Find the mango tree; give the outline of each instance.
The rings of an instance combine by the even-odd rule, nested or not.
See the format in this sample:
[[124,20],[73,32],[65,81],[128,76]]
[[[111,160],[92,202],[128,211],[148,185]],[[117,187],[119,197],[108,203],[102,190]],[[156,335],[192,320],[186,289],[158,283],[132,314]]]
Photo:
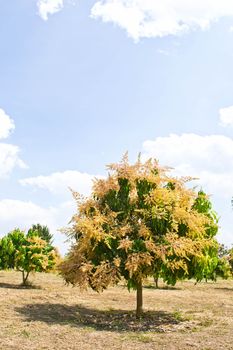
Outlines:
[[[129,289],[137,289],[137,301],[136,314],[139,318],[143,311],[142,285],[145,279],[150,276],[161,276],[166,283],[174,285],[178,279],[187,278],[195,278],[200,280],[206,276],[200,272],[202,267],[206,265],[206,256],[211,254],[211,259],[215,258],[218,248],[218,243],[214,238],[218,230],[217,219],[209,210],[201,210],[199,201],[200,195],[185,184],[192,178],[177,178],[170,176],[168,169],[160,167],[156,160],[149,160],[144,163],[139,160],[131,166],[126,155],[119,164],[111,164],[108,168],[109,173],[107,179],[98,179],[94,182],[91,197],[85,198],[73,191],[74,198],[77,202],[77,211],[72,219],[72,227],[67,230],[69,237],[74,241],[69,253],[64,261],[60,266],[60,272],[66,282],[84,288],[90,287],[97,292],[103,291],[109,286],[116,285],[123,277]],[[209,269],[214,268],[214,263]]]

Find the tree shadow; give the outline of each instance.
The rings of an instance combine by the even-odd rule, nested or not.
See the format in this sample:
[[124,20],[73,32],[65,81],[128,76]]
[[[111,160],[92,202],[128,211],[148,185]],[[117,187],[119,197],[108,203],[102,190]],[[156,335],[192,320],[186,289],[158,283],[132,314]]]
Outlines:
[[17,289],[25,289],[23,290],[32,289],[42,289],[41,287],[33,284],[24,285],[20,284],[4,283],[0,283],[0,288]]
[[225,291],[232,291],[233,293],[233,288],[225,287],[215,287],[215,289]]
[[165,285],[163,285],[156,287],[156,285],[144,285],[143,288],[147,289],[162,290],[180,290],[183,288],[171,286]]
[[143,332],[147,331],[160,332],[164,332],[163,326],[175,326],[183,321],[177,319],[174,315],[161,311],[146,311],[140,319],[136,319],[135,312],[123,310],[99,310],[78,305],[69,306],[61,304],[45,303],[37,304],[29,304],[25,306],[15,308],[16,311],[25,317],[25,321],[29,322],[34,321],[44,322],[51,325],[52,324],[69,325],[80,328],[89,327],[99,331],[104,331],[122,332],[126,331],[133,332]]

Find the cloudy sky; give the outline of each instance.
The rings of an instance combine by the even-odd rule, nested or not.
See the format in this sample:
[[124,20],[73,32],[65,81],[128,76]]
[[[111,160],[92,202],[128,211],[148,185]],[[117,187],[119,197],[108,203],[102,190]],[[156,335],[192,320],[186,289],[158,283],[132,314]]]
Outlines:
[[14,2],[2,1],[0,6],[0,190],[0,237],[15,227],[27,230],[32,223],[47,224],[55,235],[55,242],[64,253],[66,249],[65,237],[56,230],[67,225],[75,209],[68,186],[85,194],[89,193],[93,177],[105,175],[105,164],[120,160],[126,149],[133,162],[140,151],[144,158],[153,157],[159,159],[161,165],[174,166],[178,175],[192,175],[200,178],[196,183],[212,196],[214,207],[221,218],[219,240],[230,246],[233,242],[233,212],[231,208],[233,190],[233,2],[228,0],[101,0],[23,0]]

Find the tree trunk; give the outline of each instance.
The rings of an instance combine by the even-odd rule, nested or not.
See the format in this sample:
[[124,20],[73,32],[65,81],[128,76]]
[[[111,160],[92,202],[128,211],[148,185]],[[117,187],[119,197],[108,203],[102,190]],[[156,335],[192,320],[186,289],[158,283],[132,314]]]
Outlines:
[[136,314],[136,318],[140,318],[141,314],[142,316],[143,310],[143,305],[142,288],[142,281],[140,281],[139,283],[138,281],[137,288],[137,303]]
[[159,280],[158,277],[155,277],[154,280],[156,287],[157,290],[159,288],[158,281]]
[[27,285],[26,284],[29,274],[29,272],[26,273],[26,275],[25,275],[25,271],[22,271],[23,285]]

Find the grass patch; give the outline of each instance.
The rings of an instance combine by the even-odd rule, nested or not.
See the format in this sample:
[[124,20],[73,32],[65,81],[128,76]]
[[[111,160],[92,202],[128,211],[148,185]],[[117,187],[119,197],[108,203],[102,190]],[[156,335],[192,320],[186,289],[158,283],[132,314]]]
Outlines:
[[151,335],[145,334],[128,334],[127,336],[123,338],[123,341],[127,340],[131,341],[135,341],[145,343],[149,343],[153,342],[153,339]]

